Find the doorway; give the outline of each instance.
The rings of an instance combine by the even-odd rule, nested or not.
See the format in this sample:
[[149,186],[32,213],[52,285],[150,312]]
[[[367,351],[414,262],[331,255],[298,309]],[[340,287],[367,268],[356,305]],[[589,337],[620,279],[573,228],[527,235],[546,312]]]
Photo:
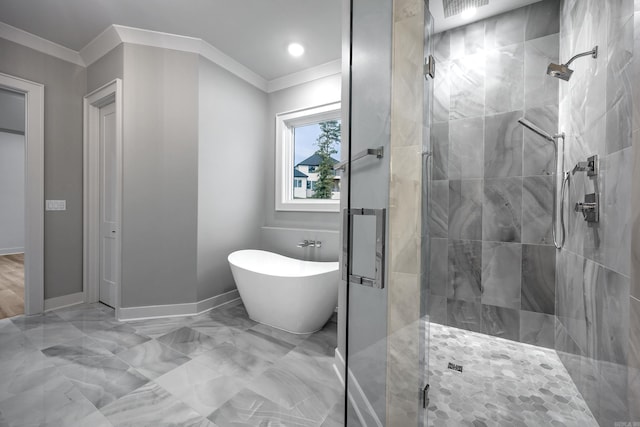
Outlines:
[[122,172],[121,158],[122,136],[121,79],[116,80],[86,96],[84,102],[84,122],[84,282],[85,298],[87,302],[100,302],[115,308],[118,318],[120,305],[119,299],[121,243],[120,223],[121,213],[121,181]]
[[0,88],[0,198],[3,202],[0,211],[0,318],[12,317],[24,313],[24,255],[25,175],[25,98],[24,94]]
[[44,308],[44,284],[43,275],[44,253],[44,100],[44,87],[40,84],[28,81],[20,78],[0,73],[0,95],[2,99],[2,110],[0,128],[0,170],[6,175],[0,178],[2,182],[0,192],[3,202],[0,214],[1,229],[0,256],[0,318],[18,315],[23,313],[30,315],[41,313]]

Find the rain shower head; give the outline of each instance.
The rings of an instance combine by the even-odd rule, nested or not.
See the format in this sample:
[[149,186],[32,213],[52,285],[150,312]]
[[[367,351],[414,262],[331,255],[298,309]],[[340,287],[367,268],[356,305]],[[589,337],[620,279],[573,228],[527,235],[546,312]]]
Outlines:
[[573,73],[573,71],[567,65],[563,64],[558,64],[550,63],[547,69],[547,73],[549,76],[556,77],[565,81],[568,81]]
[[545,131],[536,125],[524,118],[520,118],[519,120],[518,118],[518,123],[519,123],[527,128],[551,142],[556,142],[556,138]]
[[590,51],[581,53],[574,56],[565,64],[560,64],[550,63],[547,69],[547,74],[553,77],[556,77],[565,81],[568,81],[573,73],[573,70],[569,68],[569,65],[576,59],[580,57],[587,56],[592,56],[593,58],[597,58],[598,52],[598,46],[596,46]]

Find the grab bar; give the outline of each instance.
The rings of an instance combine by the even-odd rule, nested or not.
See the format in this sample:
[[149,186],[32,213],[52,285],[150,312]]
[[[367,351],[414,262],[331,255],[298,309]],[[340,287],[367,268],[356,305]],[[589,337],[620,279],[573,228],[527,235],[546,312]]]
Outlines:
[[[360,159],[370,155],[375,155],[379,159],[383,157],[384,148],[381,146],[377,148],[370,148],[360,152],[353,156],[351,160],[352,162]],[[345,160],[334,165],[334,170],[346,170],[346,166],[349,164],[349,160]]]

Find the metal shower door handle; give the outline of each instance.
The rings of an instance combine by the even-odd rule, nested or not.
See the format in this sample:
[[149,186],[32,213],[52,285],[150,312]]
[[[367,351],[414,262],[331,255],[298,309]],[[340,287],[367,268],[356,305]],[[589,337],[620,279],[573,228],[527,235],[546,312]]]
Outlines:
[[[386,208],[378,209],[354,208],[352,209],[343,209],[343,252],[342,279],[349,282],[379,289],[384,289],[385,271],[385,250],[386,228]],[[357,215],[375,216],[376,221],[375,277],[371,278],[363,276],[355,275],[352,272],[350,260],[352,259],[353,251],[353,235],[352,218]]]

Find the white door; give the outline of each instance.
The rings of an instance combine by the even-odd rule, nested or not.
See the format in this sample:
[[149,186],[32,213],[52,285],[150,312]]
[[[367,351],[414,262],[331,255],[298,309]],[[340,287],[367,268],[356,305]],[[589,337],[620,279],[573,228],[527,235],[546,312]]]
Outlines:
[[119,260],[117,243],[120,233],[117,212],[118,189],[117,184],[117,174],[116,127],[115,102],[100,108],[100,234],[101,238],[100,251],[100,275],[99,300],[112,307],[116,307],[116,296],[118,264]]

